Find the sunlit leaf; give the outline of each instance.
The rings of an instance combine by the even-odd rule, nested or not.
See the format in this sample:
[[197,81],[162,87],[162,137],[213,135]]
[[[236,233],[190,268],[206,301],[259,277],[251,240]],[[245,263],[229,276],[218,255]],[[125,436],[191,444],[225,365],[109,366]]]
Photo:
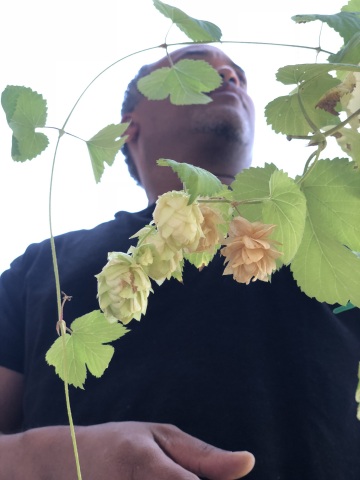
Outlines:
[[119,124],[112,124],[107,126],[86,142],[90,156],[94,175],[97,183],[99,182],[104,171],[105,165],[106,162],[110,167],[113,164],[115,157],[127,139],[127,136],[122,136],[129,125],[129,123],[121,123]]
[[330,62],[334,63],[353,64],[360,64],[360,32],[356,32],[351,38],[342,48],[338,53],[330,55],[328,58]]
[[318,128],[339,123],[339,118],[321,109],[316,107],[320,99],[326,92],[340,83],[340,80],[334,78],[327,73],[317,75],[303,83],[299,85],[297,89],[287,96],[281,96],[270,102],[265,109],[265,114],[267,121],[276,132],[288,135],[306,135],[313,130],[304,115],[301,106],[299,98],[300,97],[304,110],[314,125]]
[[23,161],[32,159],[44,151],[49,142],[47,137],[43,133],[34,131],[36,128],[45,126],[47,114],[47,107],[46,102],[41,95],[29,88],[21,86],[7,86],[3,92],[1,98],[2,106],[5,112],[8,123],[13,132],[12,141],[12,150],[11,154],[14,161]]
[[208,21],[198,20],[191,17],[178,8],[169,5],[159,0],[153,0],[154,5],[158,10],[161,13],[168,18],[182,30],[189,38],[195,42],[203,42],[220,41],[222,34],[220,28],[216,25]]
[[296,15],[291,18],[297,23],[305,23],[314,21],[319,20],[327,24],[331,28],[338,32],[344,40],[344,43],[347,43],[354,34],[360,30],[360,12],[355,12],[343,11],[336,14],[330,15],[313,14],[305,15]]
[[355,12],[359,12],[360,10],[360,0],[349,0],[348,3],[341,8],[341,11]]
[[199,196],[206,197],[218,194],[226,188],[220,181],[218,178],[206,170],[186,163],[179,163],[173,160],[167,159],[161,159],[157,162],[159,166],[171,167],[173,171],[177,174],[184,185],[186,190],[190,195],[190,203],[194,201]]
[[327,64],[306,64],[290,65],[279,68],[276,75],[277,80],[284,84],[298,84],[319,78],[326,78],[326,74],[331,71],[360,72],[360,66],[351,64],[325,63]]
[[176,63],[170,67],[164,67],[156,70],[138,81],[138,88],[142,94],[151,100],[163,100],[170,96],[170,102],[176,105],[205,104],[212,101],[210,97],[204,94],[217,88],[221,85],[222,79],[216,70],[209,64],[202,60],[197,60],[183,59]]
[[68,383],[76,387],[84,388],[84,384],[87,374],[86,369],[96,377],[101,377],[109,364],[114,352],[114,347],[103,344],[117,340],[129,331],[121,323],[109,323],[106,319],[102,312],[98,310],[85,315],[74,320],[70,327],[73,333],[65,335],[66,353],[64,359],[64,351],[63,338],[59,337],[53,344],[46,354],[46,361],[51,365],[55,367],[56,372],[62,380],[67,379]]
[[239,209],[242,215],[250,221],[254,221],[259,220],[267,224],[273,224],[277,226],[273,233],[271,238],[281,244],[278,248],[283,254],[280,260],[283,263],[288,264],[294,256],[301,242],[304,229],[306,212],[306,202],[303,194],[296,183],[285,172],[278,170],[272,165],[266,165],[266,168],[253,168],[245,170],[237,176],[236,180],[232,185],[234,192],[234,199],[239,200],[263,200],[262,202],[251,206],[245,205],[241,205]]
[[333,238],[350,249],[356,251],[360,251],[360,172],[354,169],[347,159],[341,159],[337,158],[332,160],[321,160],[317,162],[310,175],[304,181],[302,188],[307,200],[307,206],[311,222],[316,225],[316,229]]
[[330,304],[338,303],[345,306],[349,300],[355,305],[360,307],[360,259],[355,256],[349,249],[330,236],[323,233],[309,216],[306,222],[303,238],[303,240],[295,257],[291,264],[291,268],[294,277],[302,291],[310,297],[314,297],[321,302],[326,302]]
[[211,253],[204,252],[185,254],[185,259],[188,261],[197,268],[200,269],[207,266],[212,260],[216,254],[217,250]]
[[351,157],[357,164],[360,170],[360,133],[356,130],[349,128],[341,128],[337,133],[336,140],[339,145],[343,151]]
[[307,200],[308,214],[303,239],[291,266],[295,279],[302,290],[309,296],[331,304],[338,303],[345,306],[349,300],[355,305],[360,307],[360,258],[351,250],[359,250],[360,242],[360,175],[346,159],[320,160],[303,182],[302,189]]

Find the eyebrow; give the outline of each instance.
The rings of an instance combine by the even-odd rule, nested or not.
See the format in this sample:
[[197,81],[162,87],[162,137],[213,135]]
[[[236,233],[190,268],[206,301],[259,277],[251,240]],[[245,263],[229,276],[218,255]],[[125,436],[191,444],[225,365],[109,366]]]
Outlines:
[[[184,53],[180,55],[179,59],[185,57],[194,55],[205,56],[207,55],[208,51],[203,49],[197,49],[193,48],[195,49],[190,49],[185,51]],[[229,65],[230,64],[239,74],[240,72],[240,76],[245,78],[246,80],[246,75],[244,70],[238,65],[230,59]]]

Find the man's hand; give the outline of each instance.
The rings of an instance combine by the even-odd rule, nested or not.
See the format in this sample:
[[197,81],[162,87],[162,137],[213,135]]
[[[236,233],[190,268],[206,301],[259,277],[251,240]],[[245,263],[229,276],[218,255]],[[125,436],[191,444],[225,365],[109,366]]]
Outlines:
[[[193,480],[203,477],[213,480],[232,480],[243,477],[254,467],[254,457],[249,452],[230,452],[218,449],[187,434],[172,425],[132,422],[122,422],[83,427],[77,427],[77,440],[83,480],[117,479],[122,480]],[[7,477],[0,475],[0,479],[10,478],[14,479],[21,478],[33,479],[76,480],[76,474],[69,429],[68,427],[44,427],[8,437],[18,437],[17,450],[19,455],[12,471],[7,467]],[[23,472],[18,475],[16,469],[22,461]],[[6,436],[1,436],[0,440],[4,440]]]

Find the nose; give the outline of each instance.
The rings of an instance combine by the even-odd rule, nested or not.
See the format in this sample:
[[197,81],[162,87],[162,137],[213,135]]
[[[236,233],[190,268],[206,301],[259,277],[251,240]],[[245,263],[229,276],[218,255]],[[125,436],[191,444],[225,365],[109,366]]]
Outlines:
[[223,82],[228,82],[233,83],[239,86],[240,85],[240,81],[235,71],[231,66],[226,65],[219,68],[218,67],[218,72],[221,77],[223,80]]

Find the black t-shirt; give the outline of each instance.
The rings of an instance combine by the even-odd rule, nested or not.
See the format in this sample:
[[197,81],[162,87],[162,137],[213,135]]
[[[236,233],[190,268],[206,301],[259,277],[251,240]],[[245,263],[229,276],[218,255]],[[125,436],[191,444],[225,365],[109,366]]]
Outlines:
[[[71,388],[70,393],[74,422],[83,425],[114,421],[130,420],[172,423],[189,433],[224,449],[252,451],[256,458],[256,466],[247,478],[254,480],[360,480],[360,422],[356,420],[355,392],[360,351],[360,310],[353,310],[335,317],[330,307],[305,296],[296,285],[289,270],[285,268],[274,274],[271,283],[258,281],[247,285],[238,284],[230,276],[222,276],[224,258],[218,257],[200,273],[192,265],[186,265],[182,284],[173,279],[160,286],[154,285],[154,294],[150,294],[147,315],[139,322],[132,320],[129,326],[131,332],[114,343],[116,354],[101,379],[89,375],[84,390]],[[66,424],[67,419],[62,382],[45,362],[45,354],[57,336],[55,328],[57,318],[55,289],[49,241],[32,246],[2,275],[0,285],[0,364],[25,374],[24,429],[40,426]],[[97,308],[95,276],[105,265],[109,251],[127,251],[130,244],[129,237],[150,221],[152,211],[150,207],[136,214],[121,212],[111,221],[94,228],[57,236],[56,243],[62,290],[73,299],[65,305],[64,318],[68,325],[76,318]]]

